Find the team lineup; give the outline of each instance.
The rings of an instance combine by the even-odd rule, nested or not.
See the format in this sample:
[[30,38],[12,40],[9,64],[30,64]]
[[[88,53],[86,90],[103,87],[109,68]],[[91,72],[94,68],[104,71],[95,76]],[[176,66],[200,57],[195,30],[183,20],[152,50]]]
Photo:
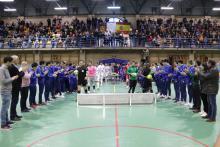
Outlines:
[[[16,108],[19,101],[19,92],[21,96],[20,105],[21,113],[30,112],[31,108],[34,109],[41,105],[45,105],[50,101],[59,97],[65,97],[64,93],[87,93],[85,94],[94,93],[102,87],[103,82],[111,84],[124,83],[128,89],[128,93],[133,93],[138,92],[136,89],[137,84],[142,89],[141,93],[156,93],[161,99],[173,99],[175,103],[177,103],[188,106],[195,114],[200,112],[201,116],[209,122],[215,122],[217,109],[216,102],[216,95],[218,91],[219,75],[215,61],[211,60],[205,63],[201,63],[200,61],[189,61],[188,64],[184,64],[181,60],[173,62],[166,59],[163,60],[159,63],[151,64],[144,62],[139,63],[132,61],[125,64],[113,63],[103,63],[93,64],[92,60],[87,63],[80,61],[78,66],[65,62],[47,62],[41,61],[37,63],[30,64],[23,60],[20,65],[18,56],[14,55],[14,56],[4,58],[4,63],[1,68],[1,78],[4,84],[1,89],[1,91],[6,93],[6,95],[2,95],[7,101],[3,102],[4,107],[2,107],[2,128],[6,128],[15,121],[21,120],[22,116],[18,116]],[[171,82],[174,86],[175,97],[171,97]],[[7,110],[10,104],[10,122],[8,119],[8,114]],[[27,100],[29,100],[30,108],[27,107]],[[7,99],[7,96],[12,97],[11,101]],[[151,84],[155,82],[156,88]],[[36,101],[36,96],[38,92],[38,98]],[[10,84],[12,81],[12,89]]]

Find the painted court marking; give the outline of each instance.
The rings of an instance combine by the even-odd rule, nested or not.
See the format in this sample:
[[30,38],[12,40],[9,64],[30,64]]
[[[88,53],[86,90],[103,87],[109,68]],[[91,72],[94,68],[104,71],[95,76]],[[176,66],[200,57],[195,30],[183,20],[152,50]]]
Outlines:
[[190,136],[187,136],[180,133],[167,130],[158,128],[148,127],[150,126],[132,125],[118,125],[118,110],[116,105],[115,107],[115,124],[113,125],[108,125],[90,126],[78,128],[75,128],[68,130],[57,132],[51,134],[43,137],[37,140],[36,140],[30,144],[27,145],[27,147],[33,147],[33,146],[48,140],[54,137],[55,137],[72,133],[73,132],[81,131],[90,129],[107,128],[115,128],[115,137],[116,147],[120,147],[119,140],[119,128],[131,128],[142,129],[151,130],[160,133],[161,135],[164,133],[168,135],[171,135],[184,138],[187,140],[190,140],[195,143],[204,147],[208,147],[210,146],[198,140],[197,139]]
[[[171,131],[158,128],[149,127],[147,126],[131,125],[120,125],[117,127],[122,128],[130,128],[143,129],[152,130],[158,132],[162,134],[163,133],[170,135],[181,137],[187,139],[185,140],[190,140],[195,143],[204,147],[208,147],[210,146],[200,141],[195,138],[181,134],[181,133]],[[89,126],[80,128],[76,128],[68,130],[58,132],[54,133],[51,134],[43,137],[39,139],[34,141],[26,146],[27,147],[33,147],[33,146],[48,140],[54,137],[55,137],[72,133],[73,132],[81,131],[90,129],[107,128],[115,128],[115,126],[107,125],[103,126]]]
[[120,147],[119,140],[119,133],[118,120],[118,113],[117,106],[115,106],[115,135],[116,143],[116,147]]

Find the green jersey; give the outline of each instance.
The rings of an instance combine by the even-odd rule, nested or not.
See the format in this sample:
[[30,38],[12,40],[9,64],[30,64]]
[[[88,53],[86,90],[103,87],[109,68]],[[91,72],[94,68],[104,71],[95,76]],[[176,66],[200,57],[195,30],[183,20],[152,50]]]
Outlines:
[[127,73],[130,77],[130,80],[137,80],[138,70],[139,69],[135,66],[130,66],[127,71]]

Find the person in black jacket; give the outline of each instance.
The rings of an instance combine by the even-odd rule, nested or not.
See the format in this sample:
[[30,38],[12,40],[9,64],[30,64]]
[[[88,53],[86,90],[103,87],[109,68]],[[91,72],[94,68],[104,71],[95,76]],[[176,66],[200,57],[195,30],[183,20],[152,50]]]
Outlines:
[[150,76],[149,75],[151,74],[151,71],[149,63],[144,63],[143,70],[142,68],[141,76],[143,77],[142,90],[143,93],[152,92],[153,92],[152,87],[152,79],[148,77]]
[[[207,84],[207,80],[206,80],[200,76],[200,83],[201,95],[201,99],[203,103],[203,110],[204,112],[200,115],[204,118],[206,118],[208,114],[208,106],[207,95],[205,91],[204,91],[206,87]],[[207,63],[203,63],[202,65],[203,69],[203,73],[206,74],[208,72],[208,68]]]
[[215,122],[216,120],[217,106],[216,101],[216,97],[218,93],[219,87],[219,72],[216,66],[216,62],[212,60],[209,60],[208,62],[208,66],[209,70],[205,75],[203,72],[199,71],[199,75],[206,80],[206,86],[203,91],[207,94],[208,102],[208,110],[207,122]]
[[[24,76],[24,72],[23,71],[19,71],[17,64],[18,64],[19,60],[18,56],[14,55],[10,57],[14,58],[13,59],[12,63],[13,63],[8,69],[11,77],[18,76],[18,79],[14,80],[12,83],[12,98],[11,102],[10,117],[12,121],[19,121],[22,117],[23,116],[18,116],[16,110],[17,105],[19,100],[19,92],[21,88],[22,77]],[[24,70],[23,68],[22,70]]]

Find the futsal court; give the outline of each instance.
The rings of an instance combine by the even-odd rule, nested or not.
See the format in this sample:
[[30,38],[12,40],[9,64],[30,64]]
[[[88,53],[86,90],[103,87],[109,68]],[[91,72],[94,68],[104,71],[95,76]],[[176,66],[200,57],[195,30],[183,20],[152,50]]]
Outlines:
[[[145,146],[154,147],[161,146],[172,147],[204,147],[213,146],[220,129],[220,121],[218,116],[217,122],[212,124],[203,121],[198,114],[194,114],[183,105],[174,104],[172,100],[165,100],[157,99],[157,104],[139,105],[113,105],[102,107],[104,106],[77,106],[76,101],[76,94],[66,94],[64,98],[60,98],[51,102],[49,105],[41,107],[28,113],[23,114],[23,120],[13,125],[13,129],[9,131],[2,131],[0,134],[1,147],[83,147],[147,147]],[[101,89],[96,92],[101,93],[123,93],[128,91],[124,83],[112,84],[107,82]],[[136,92],[140,91],[137,87]]]

